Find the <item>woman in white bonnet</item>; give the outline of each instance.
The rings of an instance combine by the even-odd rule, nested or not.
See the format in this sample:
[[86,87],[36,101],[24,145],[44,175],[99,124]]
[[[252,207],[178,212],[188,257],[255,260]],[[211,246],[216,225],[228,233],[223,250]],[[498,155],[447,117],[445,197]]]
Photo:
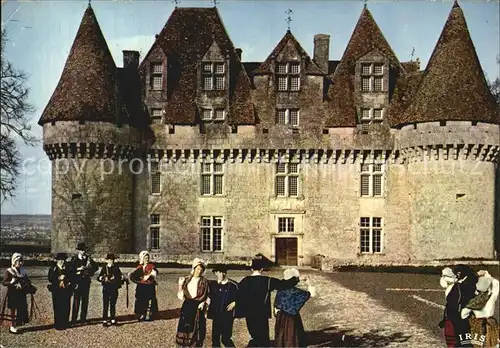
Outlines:
[[191,275],[187,277],[179,277],[177,297],[183,302],[179,319],[176,337],[176,343],[182,347],[203,347],[203,343],[206,335],[206,319],[205,315],[209,302],[209,285],[208,281],[204,276],[206,265],[203,259],[195,258],[192,263]]
[[[12,320],[11,326],[9,330],[10,333],[19,333],[19,327],[29,322],[30,318],[28,313],[27,294],[34,294],[37,290],[32,284],[24,268],[22,255],[18,253],[13,253],[11,260],[11,267],[5,271],[2,284],[7,287],[7,294],[5,299],[7,307],[10,311],[10,315]],[[2,312],[5,312],[5,302],[2,307]],[[32,299],[32,307],[33,305],[33,297]]]
[[[308,288],[307,291],[296,287],[277,291],[275,302],[276,319],[275,328],[275,347],[306,347],[305,336],[305,331],[300,314],[300,310],[310,297],[315,297],[316,293],[315,287],[311,285],[309,278],[303,278]],[[299,278],[300,274],[298,270],[294,268],[284,270],[284,279],[287,280],[295,277]]]
[[156,279],[158,272],[155,263],[150,261],[150,255],[148,251],[141,251],[139,255],[139,264],[134,271],[129,274],[129,279],[133,282],[137,284],[136,288],[134,312],[136,315],[139,321],[152,321],[155,315],[158,311],[158,306],[156,290]]
[[461,315],[463,319],[469,318],[470,329],[474,342],[474,346],[481,347],[499,347],[499,330],[498,323],[494,316],[496,305],[500,290],[500,285],[498,280],[494,278],[486,270],[482,270],[477,273],[479,277],[476,286],[475,297],[471,299],[465,307],[461,311]]

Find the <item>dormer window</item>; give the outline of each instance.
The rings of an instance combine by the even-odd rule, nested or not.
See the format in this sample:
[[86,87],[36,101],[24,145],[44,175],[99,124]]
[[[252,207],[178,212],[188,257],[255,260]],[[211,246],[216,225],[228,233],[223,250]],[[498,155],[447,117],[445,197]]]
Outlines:
[[162,90],[163,88],[163,64],[160,62],[153,62],[155,63],[151,63],[151,69],[150,80],[151,88],[154,90]]
[[361,63],[361,90],[364,92],[382,92],[384,88],[384,68],[385,68],[383,63]]
[[285,125],[298,126],[299,124],[299,109],[277,109],[276,119],[276,123],[278,124]]
[[225,64],[221,62],[222,63],[209,62],[211,63],[202,63],[202,90],[225,90]]
[[276,71],[277,79],[277,85],[278,91],[300,91],[300,62],[288,62],[286,63],[278,63]]
[[161,124],[163,123],[162,116],[162,110],[160,109],[152,109],[151,112],[151,123],[154,124]]
[[361,124],[363,124],[382,123],[383,119],[383,109],[381,108],[362,108],[361,111]]
[[201,117],[202,121],[224,121],[225,119],[225,109],[221,108],[216,108],[212,109],[208,108],[205,108],[201,110]]

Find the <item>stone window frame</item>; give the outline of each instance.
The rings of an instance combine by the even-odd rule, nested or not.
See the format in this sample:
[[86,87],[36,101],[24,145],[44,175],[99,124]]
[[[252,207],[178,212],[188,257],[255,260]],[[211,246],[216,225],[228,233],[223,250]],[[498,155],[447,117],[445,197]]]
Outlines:
[[[377,160],[371,161],[365,161],[359,165],[360,185],[359,183],[360,197],[363,198],[384,198],[385,196],[386,182],[385,184],[386,176],[386,164],[381,161]],[[379,194],[375,194],[374,192],[378,186],[380,185]],[[375,178],[381,178],[378,185]],[[369,187],[368,188],[368,192],[366,192],[365,186]],[[368,178],[367,182],[365,178]]]
[[[277,234],[292,234],[296,233],[295,225],[296,225],[294,216],[278,216],[277,219]],[[290,227],[290,221],[291,223],[292,227],[291,229]],[[282,227],[286,227],[283,230]],[[283,222],[284,224],[286,226],[283,226]]]
[[[275,164],[274,169],[275,173],[274,174],[275,178],[274,182],[274,193],[277,198],[300,198],[300,174],[301,168],[300,163],[296,162],[285,162],[279,161]],[[290,186],[291,178],[294,178],[296,181],[296,190],[295,194],[291,194]],[[281,187],[279,179],[281,180],[283,177],[283,189],[284,191],[282,195],[280,188]],[[292,168],[296,168],[296,171],[292,171],[291,167]],[[282,167],[285,170],[281,170]]]
[[[200,195],[204,197],[219,197],[224,196],[225,192],[225,168],[224,163],[215,161],[202,161],[200,165]],[[220,178],[220,191],[216,193],[217,183],[217,179]],[[205,190],[205,186],[206,182],[209,185],[208,190]],[[208,181],[204,179],[208,177]]]
[[[200,219],[200,248],[201,252],[224,253],[224,220],[223,216],[215,215],[203,215]],[[216,232],[220,232],[219,239],[220,237],[220,248],[215,248],[215,240]],[[206,241],[207,235],[209,239],[206,245],[207,239]],[[204,246],[208,245],[208,247]]]
[[[361,216],[359,220],[359,241],[358,245],[360,254],[384,254],[384,219],[380,217]],[[375,246],[376,242],[375,238],[378,234],[378,251]],[[369,238],[364,238],[366,236]]]
[[[379,124],[384,122],[384,120],[386,112],[385,108],[382,106],[361,106],[359,109],[359,123],[362,124]],[[380,111],[380,113],[381,117],[375,117],[375,111]],[[368,111],[368,117],[365,116],[365,111]]]
[[[275,79],[276,77],[276,90],[279,92],[299,92],[301,89],[301,77],[302,69],[301,62],[297,60],[292,60],[288,61],[276,62]],[[292,89],[292,81],[296,81],[296,89]],[[292,67],[298,67],[299,70],[293,71]],[[284,66],[284,70],[280,69]],[[284,87],[281,86],[284,85]]]
[[[160,214],[154,213],[156,214],[151,214],[149,215],[150,219],[149,230],[149,250],[152,251],[158,251],[160,248],[160,233],[161,219]],[[153,240],[156,240],[157,244],[153,245]],[[158,235],[153,238],[153,237],[153,233]],[[157,217],[157,221],[153,218],[153,217]]]
[[[227,65],[225,61],[201,61],[201,89],[204,91],[223,91],[227,90],[227,82],[226,75]],[[218,86],[217,81],[222,78],[223,88],[217,88]],[[210,81],[210,86],[206,85],[206,81]],[[204,69],[210,65],[210,70]],[[222,67],[222,71],[216,69],[219,67]]]
[[[200,118],[202,122],[223,122],[226,120],[227,116],[226,108],[222,106],[216,106],[212,107],[201,107],[200,110]],[[222,110],[222,118],[217,118],[217,112],[221,112]],[[206,112],[210,112],[210,117],[206,117]]]
[[[165,69],[164,62],[156,60],[150,62],[149,67],[150,65],[150,89],[154,91],[162,91],[164,88],[164,71]],[[159,86],[155,83],[155,78],[159,80],[161,85],[158,89],[157,87]],[[158,70],[154,68],[160,67],[162,68]]]
[[[356,64],[356,74],[358,82],[358,90],[362,93],[385,93],[388,91],[389,81],[389,61],[385,58],[381,56],[376,55],[372,56],[368,55],[359,60]],[[375,90],[375,79],[381,79],[381,89]],[[364,84],[365,79],[368,79],[369,85],[368,89],[364,88],[365,82]],[[382,72],[375,71],[377,66],[382,66]],[[367,71],[366,67],[370,67]]]
[[[151,108],[150,113],[151,124],[154,125],[164,124],[163,112],[162,108]],[[155,112],[159,112],[159,114],[155,115]],[[155,120],[159,120],[160,121],[156,123]]]
[[[150,171],[149,175],[150,187],[150,194],[153,195],[160,195],[162,187],[161,176],[160,164],[159,161],[151,161],[150,164]],[[158,188],[156,191],[156,187]]]
[[[290,108],[277,108],[276,111],[276,116],[275,123],[279,125],[286,125],[294,127],[299,127],[300,121],[300,108],[292,107]],[[295,111],[297,112],[297,118],[296,116],[297,121],[296,124],[292,124],[290,114]],[[280,122],[281,117],[280,112],[285,112],[284,116],[285,118],[283,123]]]

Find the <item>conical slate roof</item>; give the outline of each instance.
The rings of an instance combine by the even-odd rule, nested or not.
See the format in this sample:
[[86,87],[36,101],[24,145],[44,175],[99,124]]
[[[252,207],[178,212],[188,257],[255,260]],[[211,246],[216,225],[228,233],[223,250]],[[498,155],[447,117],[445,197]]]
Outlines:
[[85,12],[58,84],[38,123],[42,125],[47,122],[56,121],[101,121],[114,123],[118,121],[116,87],[116,67],[93,10],[90,5]]
[[327,126],[332,127],[355,126],[357,122],[356,111],[354,96],[354,74],[356,61],[372,51],[377,50],[379,54],[388,59],[391,67],[402,70],[399,60],[388,43],[369,10],[365,6],[362,11],[352,35],[340,62],[335,71],[327,96],[329,103],[327,112],[330,117],[327,121]]
[[399,125],[418,122],[443,121],[449,120],[478,121],[500,123],[497,106],[487,86],[472,40],[471,40],[463,12],[459,5],[455,2],[426,68],[421,84],[412,101],[399,120]]

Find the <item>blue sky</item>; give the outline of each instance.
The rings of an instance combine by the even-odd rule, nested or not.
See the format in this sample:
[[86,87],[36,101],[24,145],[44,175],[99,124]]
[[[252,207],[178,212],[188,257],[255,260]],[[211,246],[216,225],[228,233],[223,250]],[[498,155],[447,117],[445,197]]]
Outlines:
[[[233,45],[243,49],[243,61],[264,61],[287,30],[285,11],[289,8],[293,10],[291,30],[306,51],[312,56],[313,36],[318,33],[330,34],[330,60],[340,60],[364,5],[362,1],[310,1],[279,1],[223,0],[217,5]],[[34,133],[41,138],[42,130],[36,123],[57,84],[88,1],[22,1],[2,0],[2,27],[7,29],[10,40],[6,48],[5,57],[17,67],[30,75],[28,83],[31,88],[30,99],[37,111],[31,114]],[[431,1],[410,0],[406,1],[367,1],[368,7],[392,48],[401,61],[410,60],[412,48],[424,68],[438,39],[453,2],[438,0]],[[154,40],[154,35],[160,32],[174,8],[173,1],[93,1],[92,5],[117,66],[122,66],[122,50],[138,50],[144,57]],[[16,198],[1,205],[1,214],[51,214],[51,187],[50,164],[40,145],[34,148],[21,147],[23,159],[43,160],[39,165],[26,166],[28,174],[21,176]],[[499,54],[499,1],[460,1],[481,64],[488,78],[492,80],[500,75],[496,59]],[[213,7],[212,1],[195,1],[181,0],[179,7]]]

